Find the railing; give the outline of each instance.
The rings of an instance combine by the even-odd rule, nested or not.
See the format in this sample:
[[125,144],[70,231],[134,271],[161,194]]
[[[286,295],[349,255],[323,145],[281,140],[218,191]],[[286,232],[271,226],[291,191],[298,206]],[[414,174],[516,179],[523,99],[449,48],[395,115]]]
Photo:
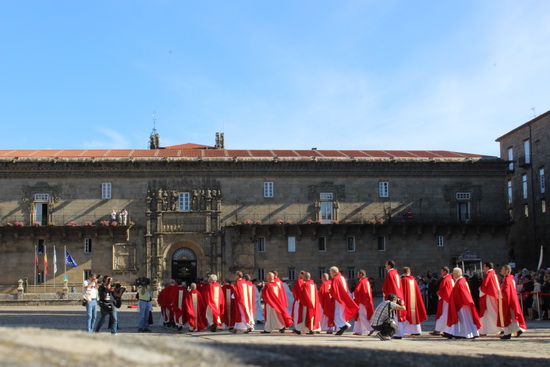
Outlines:
[[[75,216],[63,215],[53,215],[51,218],[51,222],[39,223],[35,221],[30,221],[28,216],[2,217],[0,221],[0,226],[78,226],[97,225],[101,225],[101,222],[111,222],[110,215],[105,215],[101,216],[97,215],[89,215],[75,218]],[[128,215],[126,223],[130,223],[132,219]],[[117,224],[118,222],[118,216],[117,218]]]

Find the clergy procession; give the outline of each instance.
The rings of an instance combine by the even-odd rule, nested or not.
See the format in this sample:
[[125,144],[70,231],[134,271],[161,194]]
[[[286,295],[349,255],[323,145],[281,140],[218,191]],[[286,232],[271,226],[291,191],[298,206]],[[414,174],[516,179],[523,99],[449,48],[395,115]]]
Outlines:
[[[423,295],[415,277],[411,276],[411,268],[404,267],[400,275],[392,260],[385,263],[387,273],[382,286],[384,299],[375,309],[374,304],[373,287],[364,269],[359,271],[353,292],[348,288],[348,283],[337,267],[330,267],[330,274],[323,274],[321,287],[317,287],[309,272],[301,271],[292,289],[279,278],[277,271],[267,272],[265,283],[260,292],[249,276],[239,271],[235,272],[233,285],[228,278],[221,286],[216,275],[210,275],[207,281],[186,285],[180,281],[173,281],[159,293],[158,298],[165,326],[175,328],[180,332],[187,328],[189,332],[227,330],[236,334],[253,332],[257,323],[264,323],[262,334],[275,332],[313,335],[321,333],[341,335],[353,326],[353,334],[371,336],[374,332],[380,340],[401,339],[408,335],[417,336],[422,334],[422,324],[428,317]],[[527,329],[516,291],[516,284],[510,266],[504,265],[500,271],[500,279],[491,263],[484,263],[485,276],[479,289],[480,293],[479,313],[461,268],[443,267],[437,293],[438,298],[435,329],[428,334],[449,339],[470,339],[482,336],[498,336],[504,340],[519,336]]]

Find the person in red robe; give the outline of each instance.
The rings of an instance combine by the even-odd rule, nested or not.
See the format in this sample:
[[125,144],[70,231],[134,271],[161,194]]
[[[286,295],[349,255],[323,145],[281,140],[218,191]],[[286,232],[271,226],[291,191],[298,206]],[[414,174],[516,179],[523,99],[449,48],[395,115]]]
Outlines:
[[230,280],[226,278],[224,284],[222,288],[224,300],[224,309],[222,313],[223,322],[222,323],[222,327],[233,331],[235,316],[235,311],[236,309],[234,297],[234,288]]
[[443,332],[447,325],[448,309],[451,295],[454,284],[453,277],[449,274],[450,272],[449,268],[446,266],[440,269],[441,279],[437,293],[438,297],[439,297],[438,306],[436,314],[436,324],[434,328],[434,331],[429,334],[433,335],[439,335]]
[[299,319],[299,311],[301,307],[300,302],[300,294],[304,281],[304,277],[305,271],[301,270],[299,274],[296,282],[292,288],[292,293],[294,300],[292,305],[291,314],[292,317],[295,322]]
[[503,277],[503,281],[500,290],[501,290],[501,294],[498,317],[498,326],[504,328],[504,334],[500,339],[510,339],[512,334],[515,333],[518,338],[527,328],[519,301],[517,296],[516,285],[514,277],[511,273],[512,269],[509,265],[504,265],[501,270],[501,274]]
[[274,279],[273,281],[278,285],[281,290],[281,297],[286,309],[288,306],[288,300],[286,296],[286,293],[285,288],[282,281],[278,276],[278,272],[275,270],[271,271],[274,275]]
[[279,330],[279,332],[284,333],[286,328],[290,327],[293,323],[292,317],[288,314],[287,307],[284,301],[286,300],[284,288],[275,281],[275,274],[272,272],[268,272],[266,278],[266,282],[262,290],[262,297],[264,301],[264,314],[265,324],[263,333],[270,333],[274,330]]
[[187,307],[186,309],[185,303],[186,297],[188,293],[184,283],[179,279],[177,281],[177,286],[174,290],[172,294],[172,298],[171,302],[173,315],[174,315],[175,327],[181,332],[183,328],[188,322]]
[[493,335],[500,334],[501,328],[497,326],[498,320],[498,314],[500,287],[499,280],[491,262],[485,262],[483,266],[483,271],[485,275],[479,289],[480,291],[480,303],[479,301],[480,310],[479,314],[482,325],[479,331],[480,336]]
[[190,332],[200,331],[206,328],[207,323],[206,316],[206,307],[203,298],[201,294],[197,289],[197,285],[194,283],[192,283],[188,292],[186,296],[186,302],[185,302],[188,319],[189,329]]
[[218,277],[214,274],[211,274],[208,279],[208,282],[203,294],[204,296],[206,307],[206,318],[208,322],[208,326],[212,332],[216,331],[218,327],[222,325],[222,321],[225,302],[222,288],[217,281]]
[[311,279],[311,275],[309,272],[305,272],[303,276],[303,284],[299,294],[299,300],[300,308],[298,311],[298,320],[295,320],[295,329],[292,331],[298,334],[305,333],[310,334],[314,334],[315,331],[320,330],[320,325],[321,311],[319,303],[318,291],[315,282]]
[[353,298],[359,307],[359,311],[355,317],[354,330],[354,335],[362,335],[367,333],[370,335],[374,330],[369,321],[374,313],[373,296],[371,286],[365,270],[361,269],[357,273],[358,282],[353,293]]
[[234,286],[234,293],[232,297],[234,297],[236,309],[235,314],[235,323],[232,332],[236,334],[238,330],[247,333],[251,332],[254,328],[255,323],[254,318],[254,312],[255,304],[253,301],[253,291],[250,284],[243,277],[243,273],[238,270],[235,274],[236,283]]
[[336,333],[336,335],[342,335],[351,325],[347,322],[354,317],[360,309],[350,296],[348,286],[346,281],[336,266],[330,267],[330,274],[332,278],[332,286],[330,292],[335,301],[334,323],[339,329]]
[[171,311],[171,301],[172,297],[170,294],[174,288],[174,286],[177,286],[175,280],[171,279],[169,284],[166,286],[159,292],[157,300],[160,307],[163,320],[163,325],[166,327],[172,326],[175,324],[173,316]]
[[330,290],[332,286],[332,280],[329,279],[329,274],[325,273],[323,275],[323,280],[321,286],[319,290],[319,294],[320,304],[322,309],[321,330],[326,331],[328,335],[333,333],[335,328],[334,323],[334,314],[335,304],[334,300],[330,294]]
[[399,315],[399,331],[395,334],[394,338],[398,339],[402,338],[405,334],[417,335],[421,335],[421,323],[427,319],[426,311],[422,295],[416,279],[411,274],[410,267],[404,267],[401,279],[401,288],[403,292],[403,298],[406,309],[405,311],[401,311]]
[[384,295],[384,300],[388,294],[393,294],[397,295],[398,299],[403,299],[403,295],[401,287],[401,281],[398,273],[395,267],[395,262],[392,260],[388,260],[385,265],[387,273],[382,286],[382,290]]
[[443,337],[460,339],[471,338],[475,338],[479,337],[479,331],[481,324],[467,281],[462,275],[462,268],[454,268],[452,275],[455,282],[450,298],[447,325],[443,333]]

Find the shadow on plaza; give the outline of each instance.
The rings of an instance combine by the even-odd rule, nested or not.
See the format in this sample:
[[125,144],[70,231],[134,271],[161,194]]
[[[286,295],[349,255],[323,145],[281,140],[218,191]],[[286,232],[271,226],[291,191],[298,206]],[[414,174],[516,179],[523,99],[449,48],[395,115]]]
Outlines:
[[[323,346],[287,345],[271,344],[247,346],[243,343],[224,343],[216,346],[220,352],[230,354],[248,364],[262,366],[298,365],[303,366],[382,366],[386,367],[393,366],[430,366],[461,365],[470,367],[505,366],[512,366],[516,367],[536,365],[541,362],[543,366],[549,360],[542,358],[531,358],[494,355],[473,356],[444,354],[444,349],[438,354],[430,354],[377,349],[354,348],[349,346],[345,347]],[[433,346],[433,353],[442,349],[442,345],[436,342]],[[518,353],[520,353],[520,346],[518,345]]]

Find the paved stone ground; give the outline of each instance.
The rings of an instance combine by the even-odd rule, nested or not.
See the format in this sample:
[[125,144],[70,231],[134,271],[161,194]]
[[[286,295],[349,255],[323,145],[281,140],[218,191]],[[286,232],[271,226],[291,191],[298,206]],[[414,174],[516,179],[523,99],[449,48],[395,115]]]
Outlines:
[[262,324],[253,333],[234,335],[224,331],[219,332],[179,333],[161,326],[159,309],[155,308],[155,323],[151,326],[153,333],[137,333],[137,313],[136,309],[120,308],[119,313],[120,334],[113,336],[105,328],[99,333],[84,333],[85,313],[83,306],[0,306],[0,366],[129,366],[243,366],[365,366],[441,366],[457,364],[463,366],[542,366],[550,364],[550,321],[528,321],[529,330],[519,338],[503,341],[496,337],[489,337],[472,340],[450,340],[426,334],[434,327],[433,317],[424,323],[422,336],[384,342],[373,336],[354,336],[350,330],[341,336],[321,334],[311,336],[288,333],[260,334]]

